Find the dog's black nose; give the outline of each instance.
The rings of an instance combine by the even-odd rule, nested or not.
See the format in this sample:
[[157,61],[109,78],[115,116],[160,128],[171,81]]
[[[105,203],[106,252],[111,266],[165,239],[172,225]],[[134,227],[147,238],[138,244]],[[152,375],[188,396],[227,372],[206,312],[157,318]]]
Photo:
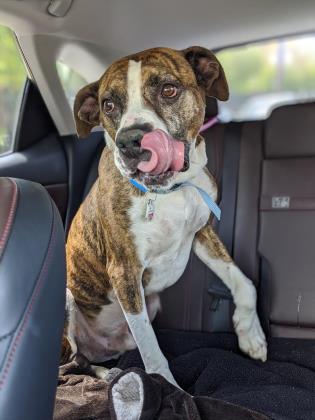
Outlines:
[[118,136],[116,140],[116,143],[117,147],[123,151],[124,149],[135,148],[135,147],[140,148],[141,141],[145,133],[141,130],[137,129],[133,129],[123,132],[121,132]]
[[142,125],[132,126],[121,130],[118,135],[116,139],[116,144],[119,149],[123,152],[127,152],[129,150],[134,149],[140,151],[141,141],[144,135],[148,132],[152,131],[153,127],[149,124],[144,124]]

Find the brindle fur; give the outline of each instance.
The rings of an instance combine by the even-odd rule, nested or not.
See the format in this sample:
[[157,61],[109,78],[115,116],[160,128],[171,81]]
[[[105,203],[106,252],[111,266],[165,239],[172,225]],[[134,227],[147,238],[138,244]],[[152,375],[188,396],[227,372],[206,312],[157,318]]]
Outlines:
[[138,194],[137,190],[131,189],[128,180],[122,177],[115,166],[112,153],[109,149],[105,148],[102,155],[99,166],[99,177],[77,213],[71,226],[67,243],[67,285],[72,292],[76,302],[82,311],[89,316],[95,316],[102,305],[109,304],[108,293],[113,289],[128,312],[135,313],[140,312],[142,308],[138,290],[138,281],[141,268],[130,231],[130,223],[127,212],[130,206],[130,198],[132,194]]
[[232,259],[229,254],[225,247],[219,239],[217,235],[214,231],[210,223],[208,221],[207,225],[197,232],[195,237],[199,240],[200,244],[201,244],[208,250],[210,258],[219,259],[225,262],[232,262]]
[[[99,177],[85,200],[79,209],[71,225],[66,248],[67,254],[67,285],[72,293],[77,305],[85,316],[94,319],[103,305],[110,305],[109,292],[114,291],[125,311],[129,313],[140,313],[142,309],[142,302],[139,289],[139,280],[146,286],[150,280],[150,270],[144,270],[139,261],[131,232],[128,214],[132,197],[141,194],[137,189],[130,185],[127,179],[123,177],[115,166],[112,149],[105,147],[99,165]],[[129,60],[141,61],[143,87],[143,98],[147,106],[152,108],[166,124],[171,136],[184,141],[191,141],[197,137],[199,129],[204,119],[205,95],[213,95],[224,100],[227,96],[228,89],[222,68],[214,56],[207,50],[196,47],[183,51],[176,51],[166,48],[155,48],[123,58],[109,67],[100,80],[85,87],[77,95],[74,106],[74,113],[79,137],[86,137],[94,126],[102,124],[111,138],[115,139],[120,119],[127,106],[127,96],[126,81]],[[162,83],[180,81],[184,93],[176,103],[165,106],[156,103],[155,98],[157,87]],[[196,60],[195,54],[205,53],[211,62],[211,83],[205,84],[203,78],[196,79],[196,70],[193,65]],[[225,249],[220,249],[216,236],[211,229],[207,228],[198,233],[202,241],[211,243],[213,255],[222,258],[228,259]],[[115,97],[120,105],[111,117],[102,112],[102,103],[108,96]],[[202,140],[199,135],[197,144]]]

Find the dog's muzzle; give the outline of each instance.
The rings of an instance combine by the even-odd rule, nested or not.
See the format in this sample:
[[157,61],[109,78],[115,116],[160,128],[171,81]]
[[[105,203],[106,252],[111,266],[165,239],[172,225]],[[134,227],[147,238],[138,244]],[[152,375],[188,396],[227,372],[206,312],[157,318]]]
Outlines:
[[161,129],[155,129],[149,124],[142,124],[122,129],[117,135],[116,140],[116,145],[119,151],[119,154],[124,166],[128,171],[128,175],[137,178],[146,184],[163,185],[170,178],[178,172],[187,170],[189,165],[189,147],[188,142],[177,140]]

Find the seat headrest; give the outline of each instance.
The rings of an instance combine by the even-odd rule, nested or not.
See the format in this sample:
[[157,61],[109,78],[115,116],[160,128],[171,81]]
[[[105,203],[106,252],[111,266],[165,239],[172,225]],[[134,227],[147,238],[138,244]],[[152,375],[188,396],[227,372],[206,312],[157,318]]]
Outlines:
[[217,100],[213,97],[206,97],[206,104],[205,115],[205,119],[208,119],[217,115],[218,113],[218,107]]
[[278,108],[274,109],[270,116],[266,121],[265,140],[265,153],[267,158],[294,157],[304,157],[315,156],[315,102],[310,102],[291,105],[285,105]]

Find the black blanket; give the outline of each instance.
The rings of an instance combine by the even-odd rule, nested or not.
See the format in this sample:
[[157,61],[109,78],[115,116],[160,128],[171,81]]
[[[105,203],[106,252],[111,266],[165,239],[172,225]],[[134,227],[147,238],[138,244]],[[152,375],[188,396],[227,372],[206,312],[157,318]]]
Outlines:
[[[290,419],[303,420],[315,420],[315,340],[280,339],[274,338],[269,341],[269,348],[268,361],[264,363],[254,361],[239,353],[235,335],[158,331],[157,336],[162,350],[169,360],[171,370],[180,386],[191,394],[197,396],[208,396],[245,407],[263,413],[276,420]],[[125,354],[118,362],[117,367],[121,369],[127,369],[131,367],[144,368],[138,351],[133,351]]]

